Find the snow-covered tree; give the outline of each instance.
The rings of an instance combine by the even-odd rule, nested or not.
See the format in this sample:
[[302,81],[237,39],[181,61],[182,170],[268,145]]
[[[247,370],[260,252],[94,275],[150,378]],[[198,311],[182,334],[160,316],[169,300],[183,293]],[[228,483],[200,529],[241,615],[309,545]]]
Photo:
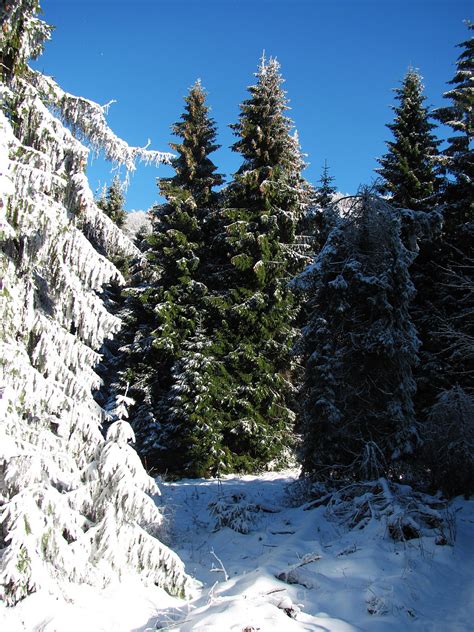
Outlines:
[[[457,61],[457,68],[454,76],[449,82],[452,87],[443,96],[450,101],[450,105],[436,110],[435,114],[439,121],[451,128],[453,135],[448,138],[448,145],[442,152],[441,161],[448,174],[452,175],[452,180],[448,181],[442,200],[448,205],[445,214],[445,232],[458,232],[461,227],[467,224],[472,224],[474,216],[474,152],[473,148],[474,118],[474,36],[458,45],[463,49]],[[474,31],[474,23],[468,22],[467,26],[470,32]]]
[[123,207],[125,202],[124,191],[124,187],[120,180],[119,176],[115,176],[107,190],[102,194],[97,203],[97,206],[111,219],[120,227],[123,227],[126,217],[126,212]]
[[310,196],[310,203],[300,224],[300,231],[310,239],[313,254],[319,252],[326,240],[330,231],[337,220],[337,206],[335,203],[337,189],[334,183],[334,177],[330,175],[329,168],[326,161],[325,161],[320,179],[317,186]]
[[221,384],[225,383],[224,367],[217,357],[217,352],[209,334],[198,324],[195,334],[184,343],[182,356],[173,367],[173,383],[168,399],[168,411],[169,421],[165,426],[162,440],[167,449],[169,469],[172,473],[178,468],[181,473],[188,477],[199,477],[219,474],[226,469],[226,456],[223,446],[222,430],[226,420],[224,399],[226,396],[225,389],[221,389]]
[[[422,343],[419,368],[417,372],[418,390],[417,402],[420,416],[426,417],[442,393],[458,386],[469,393],[473,394],[474,355],[474,186],[473,116],[474,96],[474,37],[460,44],[462,52],[458,59],[456,71],[453,79],[449,82],[452,87],[444,96],[451,104],[437,110],[435,114],[452,132],[439,158],[447,177],[440,195],[440,208],[443,220],[437,235],[427,243],[421,243],[419,256],[414,267],[414,280],[417,291],[414,307],[415,320]],[[468,28],[472,32],[474,25],[468,23]]]
[[[204,462],[199,462],[197,450],[192,454],[185,449],[185,438],[190,430],[190,423],[175,411],[175,389],[181,381],[180,370],[201,353],[201,346],[196,337],[199,322],[206,324],[204,299],[207,293],[207,270],[212,259],[208,222],[208,217],[215,209],[217,197],[213,189],[224,181],[209,156],[219,147],[215,144],[216,128],[206,104],[206,94],[199,80],[190,89],[185,99],[185,110],[180,121],[173,125],[173,131],[180,141],[170,145],[178,154],[172,161],[176,175],[159,180],[160,190],[167,202],[152,209],[153,231],[148,238],[147,260],[151,268],[156,271],[157,280],[146,283],[140,296],[141,310],[135,310],[135,327],[147,332],[146,336],[139,335],[145,346],[141,358],[136,357],[131,393],[138,399],[139,406],[131,411],[131,420],[137,436],[139,450],[149,467],[169,472],[209,472]],[[193,402],[197,409],[192,413],[188,408],[194,404],[190,399],[185,415],[191,414],[201,428],[209,427],[198,401]],[[212,454],[212,450],[202,457],[207,464]],[[197,347],[192,349],[192,341],[196,341]]]
[[416,210],[426,210],[432,203],[432,198],[439,186],[435,166],[438,142],[432,133],[435,125],[429,121],[429,115],[423,104],[424,100],[422,80],[418,72],[410,68],[406,74],[400,88],[395,89],[396,98],[400,105],[393,107],[395,115],[394,122],[386,126],[393,132],[394,140],[387,142],[388,152],[378,161],[381,166],[377,171],[382,177],[380,192],[389,195],[390,201],[394,206]]
[[98,572],[104,575],[106,580],[129,572],[130,568],[136,569],[144,580],[165,588],[176,594],[184,596],[186,586],[183,580],[183,566],[178,557],[156,539],[164,519],[151,495],[160,493],[155,481],[145,471],[138,455],[130,444],[135,442],[134,432],[127,420],[129,406],[135,402],[125,394],[117,396],[108,412],[113,421],[106,433],[105,442],[98,446],[94,460],[87,469],[85,476],[86,485],[78,491],[84,495],[83,503],[87,506],[87,517],[93,526],[87,531],[84,538],[90,546],[90,558]]
[[300,174],[304,166],[297,136],[291,134],[292,123],[286,115],[288,107],[278,61],[262,59],[256,76],[257,83],[249,88],[250,97],[241,104],[240,121],[231,127],[238,139],[232,149],[242,155],[243,162],[226,191],[222,213],[222,262],[220,284],[221,290],[214,298],[220,320],[217,327],[221,345],[220,357],[229,376],[227,406],[230,422],[223,431],[225,444],[234,462],[234,468],[251,469],[286,460],[292,440],[292,428],[294,417],[290,402],[293,395],[291,347],[296,335],[295,322],[298,306],[288,282],[295,272],[301,270],[306,258],[295,238],[297,225],[303,213],[307,199],[308,187]]
[[[147,533],[142,517],[151,516],[150,501],[142,492],[152,489],[113,426],[105,443],[101,431],[104,413],[91,396],[100,383],[94,368],[100,358],[97,352],[103,341],[119,329],[120,321],[106,311],[100,294],[105,283],[123,280],[119,271],[104,255],[135,255],[139,252],[120,230],[96,205],[84,171],[89,149],[102,150],[107,157],[132,171],[136,158],[162,163],[169,155],[131,147],[114,135],[105,122],[105,109],[89,100],[64,92],[53,79],[29,68],[28,59],[39,55],[51,29],[35,16],[40,7],[35,0],[17,0],[2,4],[0,49],[2,74],[0,89],[0,274],[1,280],[0,303],[0,592],[9,605],[40,588],[53,589],[68,581],[100,582],[117,568],[127,567],[148,576],[171,591],[181,593],[187,584],[180,560]],[[106,556],[99,556],[92,537],[104,522],[97,505],[101,492],[105,494],[115,467],[132,473],[140,492],[116,486],[114,506],[133,507],[138,520],[129,518],[125,530],[120,533],[120,549],[109,541]],[[94,467],[99,473],[92,502],[88,491]]]
[[467,393],[458,385],[441,393],[429,412],[425,433],[426,437],[425,448],[425,458],[431,477],[431,482],[435,489],[441,489],[448,495],[464,494],[469,495],[474,493],[474,396]]
[[400,238],[400,217],[398,212],[383,201],[363,192],[354,202],[349,214],[334,228],[314,263],[301,274],[297,281],[309,293],[311,314],[303,333],[307,361],[302,403],[303,464],[305,472],[321,480],[346,482],[393,475],[395,461],[411,453],[418,441],[412,402],[415,389],[412,371],[417,359],[418,340],[408,312],[414,290],[407,270],[414,256],[406,250]]

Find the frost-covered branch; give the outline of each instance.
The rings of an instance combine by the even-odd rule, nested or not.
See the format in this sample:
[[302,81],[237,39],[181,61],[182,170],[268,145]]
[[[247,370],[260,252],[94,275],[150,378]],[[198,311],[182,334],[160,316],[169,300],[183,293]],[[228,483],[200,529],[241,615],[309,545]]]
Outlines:
[[129,172],[135,171],[135,163],[137,159],[147,163],[160,164],[169,164],[173,157],[170,153],[155,151],[147,149],[148,144],[144,147],[132,147],[114,134],[107,124],[105,115],[110,104],[103,106],[82,97],[75,96],[62,90],[52,78],[31,70],[32,82],[48,105],[56,109],[66,124],[70,126],[73,131],[88,142],[94,150],[104,152],[106,159],[112,162],[124,165]]

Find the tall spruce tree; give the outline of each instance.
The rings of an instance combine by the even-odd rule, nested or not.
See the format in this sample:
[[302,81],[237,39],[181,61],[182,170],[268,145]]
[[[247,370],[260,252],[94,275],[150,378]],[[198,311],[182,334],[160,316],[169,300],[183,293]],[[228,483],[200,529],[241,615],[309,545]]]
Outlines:
[[[474,332],[472,314],[474,310],[474,248],[474,154],[472,146],[473,131],[474,79],[474,37],[460,44],[463,50],[458,59],[455,76],[449,83],[453,86],[444,96],[451,101],[451,105],[435,111],[436,118],[454,131],[440,157],[440,162],[445,172],[444,185],[439,197],[443,220],[439,234],[427,244],[420,243],[420,254],[414,268],[417,293],[414,313],[422,341],[421,356],[422,361],[418,373],[418,407],[420,415],[426,416],[437,401],[441,393],[457,385],[472,393],[472,377],[474,373]],[[469,31],[474,29],[473,24],[468,24]]]
[[423,104],[425,100],[421,76],[416,70],[410,68],[405,76],[400,88],[394,89],[399,106],[392,106],[395,114],[394,122],[386,126],[393,132],[394,140],[386,143],[389,151],[378,161],[381,166],[377,171],[383,178],[378,190],[383,194],[388,194],[391,202],[394,206],[416,210],[424,210],[432,204],[432,198],[439,186],[434,161],[439,143],[431,132],[436,126],[429,121],[429,115]]
[[312,265],[296,281],[310,293],[311,316],[303,331],[307,362],[302,402],[303,464],[305,472],[319,479],[341,483],[392,475],[394,462],[412,451],[417,442],[412,399],[415,389],[412,370],[416,362],[418,341],[409,313],[409,306],[414,290],[407,270],[414,255],[404,248],[400,235],[400,217],[397,211],[380,199],[364,193],[353,202],[350,214],[340,220]]
[[187,585],[181,561],[156,538],[156,526],[163,519],[147,492],[156,493],[156,484],[145,473],[128,442],[132,434],[124,420],[113,423],[105,441],[100,430],[106,412],[97,406],[91,392],[101,382],[95,372],[101,344],[118,330],[121,322],[107,311],[102,300],[103,285],[124,279],[107,257],[134,255],[136,250],[119,228],[96,206],[84,171],[89,152],[86,143],[131,171],[137,158],[160,163],[164,154],[129,146],[115,135],[105,121],[103,108],[90,100],[64,92],[54,80],[32,69],[27,62],[39,55],[52,30],[35,15],[40,9],[38,0],[8,0],[0,8],[0,203],[0,424],[0,599],[11,605],[37,589],[63,594],[71,582],[98,586],[131,573],[180,595]]
[[171,472],[195,475],[209,473],[192,448],[195,442],[194,432],[202,434],[194,425],[196,416],[205,417],[207,413],[202,392],[199,407],[192,415],[176,413],[177,384],[187,380],[181,373],[194,367],[190,357],[199,351],[193,348],[193,342],[201,349],[201,338],[207,336],[203,301],[207,293],[206,278],[203,271],[207,264],[208,245],[208,216],[213,210],[218,197],[212,189],[221,184],[223,179],[208,156],[219,147],[215,143],[216,129],[205,101],[205,92],[198,80],[191,88],[185,100],[185,110],[179,122],[173,125],[173,133],[183,140],[170,146],[178,153],[172,164],[176,172],[173,177],[160,180],[160,190],[167,202],[153,209],[153,232],[149,239],[148,261],[161,274],[158,283],[146,288],[141,297],[145,309],[153,314],[153,326],[150,359],[146,381],[152,411],[143,427],[135,425],[139,443],[150,467]]
[[439,215],[435,209],[439,201],[440,188],[438,142],[432,132],[435,126],[429,121],[429,115],[423,104],[425,100],[421,78],[417,71],[409,69],[400,88],[395,90],[400,105],[393,108],[395,113],[394,123],[388,125],[395,139],[387,144],[389,151],[379,162],[382,166],[377,172],[384,178],[379,186],[380,193],[388,194],[393,205],[406,210],[401,211],[403,241],[406,246],[419,253],[410,271],[417,291],[410,309],[422,343],[420,350],[421,361],[416,370],[416,379],[418,386],[416,397],[417,417],[421,415],[439,381],[441,370],[436,352],[436,342],[433,338],[433,296],[438,274],[434,269],[434,263],[439,254]]
[[228,381],[224,409],[226,417],[223,433],[227,461],[236,469],[249,470],[285,461],[292,443],[292,429],[294,418],[291,402],[293,396],[291,347],[296,334],[294,325],[298,306],[288,282],[304,261],[295,240],[296,227],[304,208],[308,188],[301,175],[303,163],[297,137],[291,134],[292,123],[286,115],[288,107],[277,60],[262,58],[256,77],[257,83],[249,88],[250,98],[242,103],[239,122],[231,127],[238,139],[232,148],[243,156],[243,161],[226,193],[226,203],[221,215],[225,226],[223,242],[224,258],[224,286],[214,299],[220,310],[219,338],[220,354]]
[[[474,157],[473,146],[474,124],[474,36],[458,45],[463,49],[458,59],[456,72],[449,84],[454,86],[443,95],[451,101],[451,105],[438,109],[435,114],[438,120],[452,129],[454,134],[448,138],[448,146],[442,153],[442,163],[452,179],[448,181],[443,197],[443,201],[446,205],[444,229],[448,239],[459,237],[459,231],[461,227],[473,222],[474,214]],[[467,26],[470,31],[474,31],[474,23],[467,22]]]

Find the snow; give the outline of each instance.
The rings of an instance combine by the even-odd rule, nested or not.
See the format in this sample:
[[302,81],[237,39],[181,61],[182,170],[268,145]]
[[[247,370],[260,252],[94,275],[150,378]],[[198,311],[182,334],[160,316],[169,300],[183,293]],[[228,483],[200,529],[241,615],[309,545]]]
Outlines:
[[143,229],[147,233],[151,233],[151,221],[148,212],[146,211],[137,210],[128,212],[126,216],[123,228],[123,232],[132,240],[136,237],[139,231]]
[[[365,630],[369,632],[410,630],[464,632],[472,629],[474,614],[473,542],[474,530],[474,502],[456,498],[452,506],[456,521],[456,540],[454,546],[438,546],[431,537],[401,543],[390,540],[382,523],[374,520],[363,530],[348,531],[345,526],[328,520],[323,506],[311,510],[304,504],[297,470],[253,476],[228,476],[220,480],[191,479],[165,483],[159,480],[162,496],[154,498],[168,518],[168,545],[180,555],[188,572],[202,584],[194,589],[194,599],[186,601],[171,597],[161,589],[146,587],[129,576],[100,591],[85,585],[64,587],[62,598],[53,597],[42,591],[29,596],[13,608],[0,607],[0,629],[10,632],[40,630],[47,632],[79,631],[124,632],[143,632],[158,629],[182,631],[290,632],[294,630],[345,632]],[[215,506],[231,518],[236,503],[252,517],[241,533],[226,526],[220,528]],[[239,528],[239,517],[228,520],[226,524]]]
[[[100,430],[105,414],[93,398],[92,391],[100,385],[100,378],[94,371],[103,341],[118,331],[122,322],[106,310],[102,294],[104,284],[125,281],[110,259],[117,255],[139,257],[139,250],[96,204],[84,171],[90,148],[133,170],[136,159],[157,163],[169,160],[170,155],[131,146],[117,137],[107,125],[104,107],[63,91],[52,79],[26,68],[0,86],[0,351],[0,598],[10,605],[40,588],[60,594],[66,581],[96,583],[100,586],[135,569],[142,581],[160,585],[177,594],[185,594],[187,583],[180,560],[158,540],[161,512],[147,493],[155,493],[156,483],[147,476],[135,451],[127,443],[133,432],[123,420],[111,428],[105,442]],[[28,17],[37,4],[23,0],[12,5],[2,26],[4,34],[26,24],[23,40],[29,51],[39,46],[50,28]]]

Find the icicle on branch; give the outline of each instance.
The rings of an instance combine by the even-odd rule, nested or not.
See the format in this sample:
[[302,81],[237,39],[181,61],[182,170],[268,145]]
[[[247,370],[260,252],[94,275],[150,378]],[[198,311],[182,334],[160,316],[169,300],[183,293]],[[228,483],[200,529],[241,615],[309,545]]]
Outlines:
[[38,90],[44,100],[52,107],[58,110],[65,123],[71,126],[74,132],[88,142],[95,151],[104,151],[106,159],[116,163],[124,165],[129,172],[135,171],[135,160],[140,160],[146,163],[161,164],[169,164],[174,156],[170,153],[155,151],[147,149],[149,143],[144,147],[131,147],[126,142],[115,135],[106,122],[105,115],[111,103],[103,106],[84,98],[75,96],[62,90],[52,78],[31,70],[31,81]]

